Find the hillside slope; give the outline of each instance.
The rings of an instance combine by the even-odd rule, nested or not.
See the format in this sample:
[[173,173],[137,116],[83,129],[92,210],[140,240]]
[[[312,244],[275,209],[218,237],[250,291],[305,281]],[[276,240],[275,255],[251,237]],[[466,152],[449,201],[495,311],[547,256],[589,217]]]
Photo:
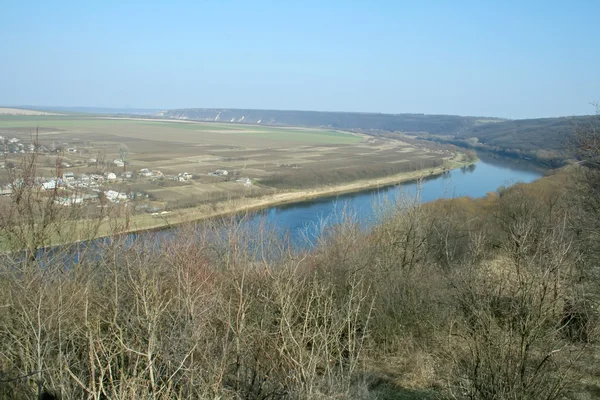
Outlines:
[[215,121],[269,125],[316,127],[324,127],[346,130],[379,131],[426,132],[433,134],[452,134],[457,133],[475,124],[476,118],[450,115],[400,114],[387,114],[367,113],[272,110],[224,109],[177,109],[164,111],[158,114],[159,117],[167,118],[206,121]]
[[600,129],[600,116],[582,116],[504,121],[493,123],[474,125],[456,134],[421,135],[422,138],[445,142],[461,146],[491,151],[507,156],[530,159],[551,166],[560,166],[566,159],[574,157],[572,139],[574,135],[587,131]]

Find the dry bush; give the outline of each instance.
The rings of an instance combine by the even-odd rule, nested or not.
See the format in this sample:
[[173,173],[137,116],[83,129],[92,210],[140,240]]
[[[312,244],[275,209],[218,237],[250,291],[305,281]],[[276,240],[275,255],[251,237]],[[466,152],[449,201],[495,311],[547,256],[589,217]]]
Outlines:
[[500,202],[495,214],[497,237],[491,241],[497,250],[488,254],[489,261],[458,266],[452,280],[457,305],[460,312],[452,332],[454,361],[463,392],[470,398],[485,399],[512,399],[516,398],[555,399],[561,397],[567,384],[573,382],[572,369],[574,362],[581,354],[585,346],[572,346],[565,334],[575,323],[569,317],[568,303],[581,299],[582,294],[576,283],[575,267],[579,256],[564,223],[555,220],[554,210],[525,197],[518,191],[513,191],[511,201]]
[[[311,252],[295,249],[262,222],[239,215],[154,235],[121,236],[40,252],[41,238],[51,237],[62,214],[48,212],[48,223],[28,225],[40,232],[27,246],[32,258],[16,252],[3,255],[0,265],[0,398],[29,398],[53,395],[63,399],[196,398],[267,399],[288,398],[372,398],[401,395],[399,385],[422,389],[433,385],[451,395],[476,399],[558,398],[575,379],[573,364],[596,336],[595,317],[589,302],[590,284],[583,273],[589,260],[569,223],[570,211],[560,196],[538,198],[518,187],[481,201],[484,205],[458,199],[433,205],[421,205],[417,199],[402,199],[393,207],[382,206],[377,225],[367,233],[348,209],[318,228]],[[20,235],[13,220],[0,220],[0,229]],[[122,220],[111,221],[117,231]]]

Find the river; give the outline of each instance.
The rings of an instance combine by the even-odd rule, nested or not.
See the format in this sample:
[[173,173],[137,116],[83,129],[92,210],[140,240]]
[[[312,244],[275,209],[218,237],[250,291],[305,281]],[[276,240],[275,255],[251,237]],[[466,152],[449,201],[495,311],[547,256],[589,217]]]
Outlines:
[[[503,186],[507,187],[519,182],[530,182],[544,175],[544,170],[516,161],[504,158],[493,158],[480,154],[480,161],[471,166],[450,171],[442,175],[435,176],[420,182],[410,182],[353,193],[321,198],[313,200],[272,207],[253,213],[249,218],[241,216],[250,232],[261,229],[264,225],[276,232],[279,236],[286,237],[293,248],[299,250],[310,249],[324,228],[339,221],[340,217],[351,215],[360,226],[367,229],[378,221],[378,212],[382,207],[391,206],[400,200],[428,202],[442,198],[452,198],[464,196],[481,197]],[[130,244],[140,240],[153,246],[158,242],[172,240],[177,234],[178,228],[149,233],[141,232],[128,234],[126,238]],[[61,256],[72,257],[76,262],[82,249],[101,247],[110,240],[104,238],[80,243]],[[38,255],[52,256],[62,253],[59,246],[48,249],[40,249]]]
[[360,225],[367,228],[377,222],[378,210],[382,207],[404,199],[411,201],[418,197],[420,201],[427,202],[443,198],[452,198],[464,196],[482,197],[502,186],[506,187],[519,182],[531,182],[543,176],[544,171],[534,166],[503,158],[499,159],[480,154],[480,161],[469,167],[455,170],[420,182],[411,182],[354,193],[322,198],[303,202],[269,208],[257,213],[250,222],[255,223],[265,223],[279,232],[286,235],[295,246],[306,247],[319,235],[320,230],[324,225],[337,222],[344,211],[353,215]]

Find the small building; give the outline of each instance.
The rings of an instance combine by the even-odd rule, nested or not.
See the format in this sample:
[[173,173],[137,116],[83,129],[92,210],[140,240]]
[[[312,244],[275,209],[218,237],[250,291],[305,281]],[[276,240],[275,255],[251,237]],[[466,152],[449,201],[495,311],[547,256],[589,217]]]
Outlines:
[[124,167],[125,166],[125,162],[123,160],[119,159],[115,159],[113,162],[116,166],[120,167]]
[[107,174],[107,180],[116,180],[117,178],[116,174],[115,174],[111,172]]
[[241,178],[236,180],[237,183],[241,183],[245,185],[243,186],[247,186],[247,187],[252,185],[251,179],[249,178]]
[[66,182],[73,182],[75,179],[75,174],[72,172],[67,172],[63,173],[63,180]]
[[42,188],[46,190],[51,190],[56,188],[58,184],[59,183],[55,180],[51,180],[42,183]]
[[143,177],[148,177],[152,176],[152,174],[148,168],[143,168],[139,170],[139,175]]
[[4,186],[0,185],[0,196],[8,196],[12,194],[12,188],[9,186],[11,185]]
[[192,175],[186,172],[182,172],[184,173],[180,173],[177,178],[178,181],[188,181],[192,179]]
[[121,193],[113,190],[109,190],[104,192],[104,194],[106,198],[113,202],[116,202],[120,200],[127,200],[128,198],[127,194],[125,193]]
[[72,196],[72,197],[56,199],[54,203],[65,206],[70,206],[80,204],[82,204],[84,200],[82,196]]
[[121,177],[125,179],[129,179],[132,178],[133,174],[131,171],[126,171],[121,174]]

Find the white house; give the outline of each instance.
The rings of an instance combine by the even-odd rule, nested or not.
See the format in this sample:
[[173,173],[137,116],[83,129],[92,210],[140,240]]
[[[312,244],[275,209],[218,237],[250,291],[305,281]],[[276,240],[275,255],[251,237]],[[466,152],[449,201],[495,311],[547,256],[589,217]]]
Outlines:
[[117,178],[116,174],[115,174],[111,172],[107,174],[107,180],[116,180]]
[[84,199],[80,196],[71,196],[73,197],[66,198],[62,198],[55,200],[55,204],[56,203],[60,205],[69,206],[78,204],[82,204]]
[[52,181],[47,181],[42,183],[42,185],[43,189],[47,190],[51,190],[56,188],[57,187],[57,183],[56,180],[50,180]]
[[63,173],[63,180],[67,182],[73,182],[75,179],[75,174],[72,172],[67,172]]
[[148,177],[152,175],[152,173],[147,168],[143,168],[139,170],[139,175],[143,177]]
[[177,178],[180,181],[188,181],[192,179],[192,175],[186,172],[182,173],[180,173]]
[[237,179],[236,182],[244,184],[246,186],[251,186],[252,183],[250,178],[239,178],[241,179]]
[[123,160],[119,159],[115,159],[113,162],[116,166],[120,167],[124,167],[125,166],[125,162]]
[[113,190],[109,190],[104,192],[105,195],[110,201],[115,202],[119,200],[124,200],[128,199],[127,194],[118,192]]

